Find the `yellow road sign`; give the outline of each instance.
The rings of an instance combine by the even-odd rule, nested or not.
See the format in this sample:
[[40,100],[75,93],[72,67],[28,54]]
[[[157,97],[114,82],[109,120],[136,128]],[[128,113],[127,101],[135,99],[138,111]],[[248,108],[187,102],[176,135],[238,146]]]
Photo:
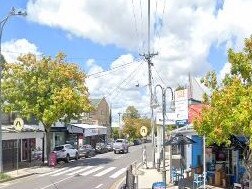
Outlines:
[[14,121],[14,126],[15,130],[20,131],[22,130],[24,126],[24,122],[22,118],[16,118]]
[[140,133],[143,137],[147,136],[147,134],[148,130],[146,126],[142,126],[140,129]]

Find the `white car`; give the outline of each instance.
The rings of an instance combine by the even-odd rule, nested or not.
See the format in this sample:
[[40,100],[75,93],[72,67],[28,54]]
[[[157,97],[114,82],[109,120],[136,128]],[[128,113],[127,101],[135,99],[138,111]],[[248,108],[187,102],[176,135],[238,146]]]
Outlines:
[[57,161],[64,160],[62,161],[68,162],[71,160],[69,159],[74,159],[78,160],[79,157],[78,150],[74,148],[71,144],[63,144],[65,145],[56,146],[53,151],[55,154],[56,152],[57,157]]
[[128,141],[125,139],[118,139],[114,142],[113,147],[113,149],[115,154],[118,153],[122,152],[123,153],[128,153]]

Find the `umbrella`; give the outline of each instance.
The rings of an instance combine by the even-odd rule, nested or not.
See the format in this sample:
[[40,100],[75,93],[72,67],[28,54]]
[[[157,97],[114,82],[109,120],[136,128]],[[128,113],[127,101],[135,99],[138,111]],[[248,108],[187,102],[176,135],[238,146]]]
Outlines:
[[165,142],[165,145],[184,145],[196,143],[195,141],[187,137],[180,133],[176,134],[176,135],[171,137],[171,139]]

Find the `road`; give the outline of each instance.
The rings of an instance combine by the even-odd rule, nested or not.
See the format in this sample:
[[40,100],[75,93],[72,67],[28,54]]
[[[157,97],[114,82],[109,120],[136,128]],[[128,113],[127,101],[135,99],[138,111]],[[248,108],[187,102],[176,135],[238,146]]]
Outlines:
[[[51,172],[40,174],[33,175],[28,177],[0,184],[0,188],[13,189],[81,189],[109,189],[114,182],[121,178],[125,176],[126,167],[135,162],[140,163],[142,155],[142,144],[137,146],[131,146],[129,149],[129,153],[125,154],[115,154],[111,152],[103,154],[99,154],[91,158],[81,159],[77,161],[72,161],[69,163],[65,163],[59,168],[55,168],[55,170]],[[151,144],[147,144],[148,148]]]

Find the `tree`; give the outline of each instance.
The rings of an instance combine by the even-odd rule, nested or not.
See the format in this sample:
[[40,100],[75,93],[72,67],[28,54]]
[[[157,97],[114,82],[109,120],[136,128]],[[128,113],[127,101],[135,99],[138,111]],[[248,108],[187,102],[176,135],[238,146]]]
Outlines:
[[124,125],[123,129],[123,133],[124,135],[128,135],[130,140],[136,139],[142,137],[140,133],[140,129],[142,126],[146,126],[148,129],[148,135],[150,132],[150,128],[151,128],[150,124],[150,120],[146,118],[141,118],[139,112],[138,114],[138,110],[133,106],[128,106],[126,110],[126,113],[123,114]]
[[122,117],[124,121],[126,118],[137,118],[135,119],[140,118],[140,115],[137,109],[133,106],[128,106],[125,113],[124,113]]
[[252,36],[245,40],[245,46],[243,52],[236,52],[230,48],[228,52],[228,58],[231,65],[231,71],[229,75],[228,73],[218,86],[215,72],[208,73],[202,80],[204,84],[212,89],[212,94],[210,98],[205,98],[206,105],[202,112],[202,116],[198,119],[194,121],[195,128],[198,133],[207,137],[207,143],[230,144],[230,135],[245,135],[250,139],[250,143],[245,152],[245,162],[246,168],[250,176],[250,187],[252,187],[252,141],[252,70]]
[[60,53],[53,59],[50,57],[42,57],[41,59],[37,59],[35,55],[29,54],[19,57],[17,63],[9,63],[5,64],[3,75],[3,83],[2,87],[3,91],[3,109],[5,112],[18,111],[21,116],[28,118],[33,117],[42,123],[46,131],[47,143],[47,156],[50,152],[50,145],[49,134],[51,126],[56,122],[60,120],[66,123],[72,119],[76,119],[81,113],[90,111],[91,109],[90,103],[88,97],[89,95],[87,87],[85,85],[85,74],[74,64],[67,63],[65,60],[65,54]]

